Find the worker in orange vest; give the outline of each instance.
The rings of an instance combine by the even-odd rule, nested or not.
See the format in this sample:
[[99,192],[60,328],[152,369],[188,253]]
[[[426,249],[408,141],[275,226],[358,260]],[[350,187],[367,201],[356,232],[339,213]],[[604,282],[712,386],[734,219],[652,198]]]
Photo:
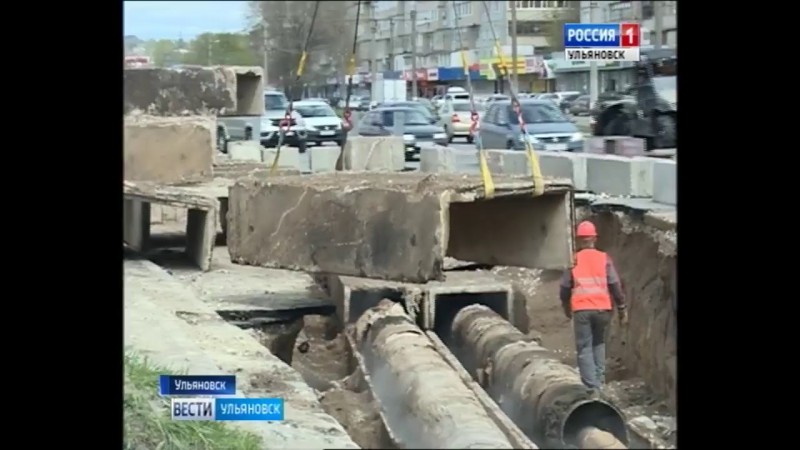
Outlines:
[[577,352],[577,361],[582,381],[589,388],[600,388],[605,382],[605,353],[606,331],[612,315],[612,299],[617,308],[622,325],[627,324],[628,316],[623,292],[618,274],[609,256],[604,252],[595,249],[597,234],[595,226],[592,222],[584,221],[577,226],[578,249],[575,266],[564,273],[561,283],[560,296],[566,316],[573,320]]

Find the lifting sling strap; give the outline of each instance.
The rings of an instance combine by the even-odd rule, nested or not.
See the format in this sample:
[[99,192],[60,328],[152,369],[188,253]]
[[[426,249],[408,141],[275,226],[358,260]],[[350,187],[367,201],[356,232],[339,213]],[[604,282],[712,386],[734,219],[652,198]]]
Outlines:
[[[484,189],[484,194],[485,198],[491,198],[494,196],[495,188],[491,173],[488,164],[480,133],[475,133],[478,129],[478,121],[479,117],[475,103],[475,98],[469,68],[466,51],[463,40],[462,32],[458,24],[458,15],[456,1],[454,0],[452,2],[454,27],[456,28],[458,37],[462,64],[466,77],[468,90],[470,95],[471,121],[470,134],[475,137],[478,150],[479,167]],[[417,36],[412,36],[413,40]]]
[[[347,73],[348,77],[346,90],[345,105],[343,116],[343,124],[345,135],[346,136],[353,130],[352,113],[350,105],[350,101],[352,93],[353,81],[356,69],[357,42],[362,0],[357,1],[355,25],[351,55],[348,61]],[[342,142],[339,156],[336,163],[335,170],[339,171],[344,169],[344,150],[346,143],[346,138]]]
[[305,40],[295,76],[293,81],[288,90],[289,98],[288,104],[284,119],[279,123],[279,137],[276,149],[276,153],[270,170],[270,174],[274,174],[278,166],[282,147],[286,134],[291,128],[292,123],[293,103],[294,96],[293,94],[294,88],[299,82],[303,74],[308,53],[308,48],[310,43],[310,39],[314,28],[320,3],[320,1],[316,1],[314,7],[313,13],[308,31]]
[[[508,80],[509,90],[513,110],[516,114],[526,149],[526,153],[528,158],[531,170],[533,182],[533,196],[541,196],[544,192],[544,182],[537,155],[533,148],[532,140],[527,131],[523,118],[522,108],[514,85],[509,78],[508,66],[505,59],[502,48],[492,23],[489,7],[487,1],[483,0],[482,3],[486,14],[487,20],[495,45],[495,49],[500,60],[500,69],[503,73],[503,77]],[[516,60],[511,62],[516,67]]]

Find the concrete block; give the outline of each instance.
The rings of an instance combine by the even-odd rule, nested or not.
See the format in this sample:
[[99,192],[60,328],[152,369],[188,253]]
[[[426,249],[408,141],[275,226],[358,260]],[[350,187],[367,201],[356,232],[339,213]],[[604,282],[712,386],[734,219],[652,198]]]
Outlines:
[[[299,151],[296,147],[284,147],[281,148],[280,158],[278,162],[278,167],[284,169],[307,170],[307,167],[301,167]],[[266,164],[267,167],[271,167],[278,151],[274,148],[262,148],[262,162]]]
[[558,152],[538,152],[540,167],[544,176],[571,179],[576,191],[586,191],[587,189],[586,155],[582,153]]
[[163,205],[164,215],[167,216],[170,209],[184,210],[183,214],[175,214],[176,219],[182,215],[186,218],[186,254],[200,269],[206,271],[210,269],[212,254],[216,237],[217,220],[219,209],[218,199],[194,193],[187,189],[150,183],[132,183],[126,181],[123,185],[124,213],[123,238],[130,248],[137,251],[146,250],[150,233],[150,204],[158,203]]
[[671,205],[677,205],[677,162],[666,159],[658,159],[653,161],[653,201]]
[[173,69],[161,68],[133,68],[124,70],[124,114],[139,111],[148,114],[162,116],[212,115],[243,115],[261,116],[264,111],[263,90],[264,92],[263,71],[260,67],[230,66]]
[[598,155],[586,154],[587,172],[587,189],[591,192],[613,196],[652,197],[653,191],[653,163],[654,159],[645,157],[635,157],[631,158],[613,155]]
[[448,332],[455,316],[461,309],[472,304],[482,304],[492,309],[514,325],[515,319],[513,287],[510,281],[502,279],[488,272],[466,271],[445,272],[443,281],[432,281],[422,285],[423,294],[421,322],[420,326],[427,330],[433,330],[439,333]]
[[405,167],[405,145],[402,136],[369,137],[359,136],[348,137],[345,145],[343,159],[344,170],[354,171],[375,170],[402,171]]
[[530,175],[530,165],[525,151],[511,150],[487,150],[487,163],[492,174],[515,176],[525,176]]
[[228,248],[233,262],[242,264],[418,283],[442,278],[444,256],[480,263],[564,270],[572,265],[573,205],[570,184],[547,181],[544,196],[532,197],[532,181],[499,176],[494,179],[497,196],[485,199],[480,176],[457,174],[334,172],[297,176],[277,176],[262,180],[237,180],[230,189],[228,235]]
[[420,151],[420,171],[427,173],[452,173],[456,171],[456,157],[452,148],[436,145],[428,147],[422,147]]
[[164,183],[200,182],[212,179],[216,136],[215,119],[211,117],[157,117],[140,115],[125,117],[123,150],[124,162],[124,179],[132,181],[150,181]]
[[645,156],[646,142],[644,139],[627,136],[602,136],[600,137],[592,137],[586,141],[585,148],[585,152],[593,154],[605,154],[630,157],[639,156]]
[[127,244],[129,248],[135,251],[143,251],[147,249],[150,235],[150,203],[136,199],[130,198],[125,198],[123,204],[123,241]]
[[325,280],[330,297],[336,306],[337,314],[343,324],[353,323],[365,312],[370,308],[375,306],[383,299],[388,299],[405,304],[409,315],[416,321],[420,310],[422,294],[422,285],[355,277],[324,274]]
[[318,146],[309,149],[310,170],[312,173],[323,172],[331,172],[335,171],[336,163],[341,152],[340,147]]
[[150,218],[150,224],[159,224],[163,223],[163,209],[162,205],[151,205]]
[[230,160],[247,161],[253,161],[262,162],[262,148],[259,142],[253,141],[235,141],[228,144],[228,155],[230,156]]

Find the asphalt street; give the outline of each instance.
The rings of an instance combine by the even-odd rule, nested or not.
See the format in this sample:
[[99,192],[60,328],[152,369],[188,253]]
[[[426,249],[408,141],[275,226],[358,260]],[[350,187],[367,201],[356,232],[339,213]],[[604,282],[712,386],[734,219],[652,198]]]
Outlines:
[[[477,156],[477,150],[475,144],[468,144],[464,138],[456,138],[449,146],[455,150],[456,166],[458,171],[464,173],[479,173],[479,168]],[[305,171],[310,171],[310,162],[309,155],[314,147],[312,145],[306,153],[300,155],[300,170]],[[588,135],[589,127],[589,117],[575,117],[575,122],[579,129]],[[406,169],[413,170],[419,169],[419,161],[406,161]],[[326,142],[325,146],[333,146],[336,144]]]

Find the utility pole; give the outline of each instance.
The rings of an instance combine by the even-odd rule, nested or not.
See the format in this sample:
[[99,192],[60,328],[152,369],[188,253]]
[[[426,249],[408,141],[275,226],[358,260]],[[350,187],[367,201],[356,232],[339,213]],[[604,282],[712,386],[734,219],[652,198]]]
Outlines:
[[263,41],[263,78],[265,86],[269,86],[269,77],[268,66],[269,56],[268,52],[269,46],[269,42],[267,28],[267,22],[263,17],[261,23],[262,27]]
[[519,92],[517,61],[518,56],[517,43],[518,39],[517,28],[517,16],[516,1],[510,1],[511,17],[511,57],[512,61],[511,82],[514,87],[514,92]]
[[411,30],[410,38],[411,40],[411,55],[412,77],[412,99],[418,96],[417,66],[417,44],[416,21],[416,10],[412,9],[410,12]]
[[378,28],[377,21],[374,17],[374,6],[372,7],[371,34],[371,44],[370,48],[371,58],[371,74],[370,83],[371,89],[370,89],[372,101],[377,101],[377,36]]
[[[589,83],[590,105],[595,105],[599,96],[599,76],[597,63],[593,61],[590,64],[590,78]],[[590,11],[590,23],[596,23],[595,16],[596,16],[595,12],[598,6],[597,2],[593,1],[589,5]]]
[[389,22],[390,30],[388,44],[388,49],[387,51],[389,59],[389,65],[388,63],[389,70],[394,71],[394,57],[393,53],[394,47],[394,38],[395,30],[394,19],[390,17]]
[[653,45],[656,50],[660,50],[662,48],[663,38],[663,10],[664,10],[662,1],[653,1],[654,15],[654,27],[655,41]]

